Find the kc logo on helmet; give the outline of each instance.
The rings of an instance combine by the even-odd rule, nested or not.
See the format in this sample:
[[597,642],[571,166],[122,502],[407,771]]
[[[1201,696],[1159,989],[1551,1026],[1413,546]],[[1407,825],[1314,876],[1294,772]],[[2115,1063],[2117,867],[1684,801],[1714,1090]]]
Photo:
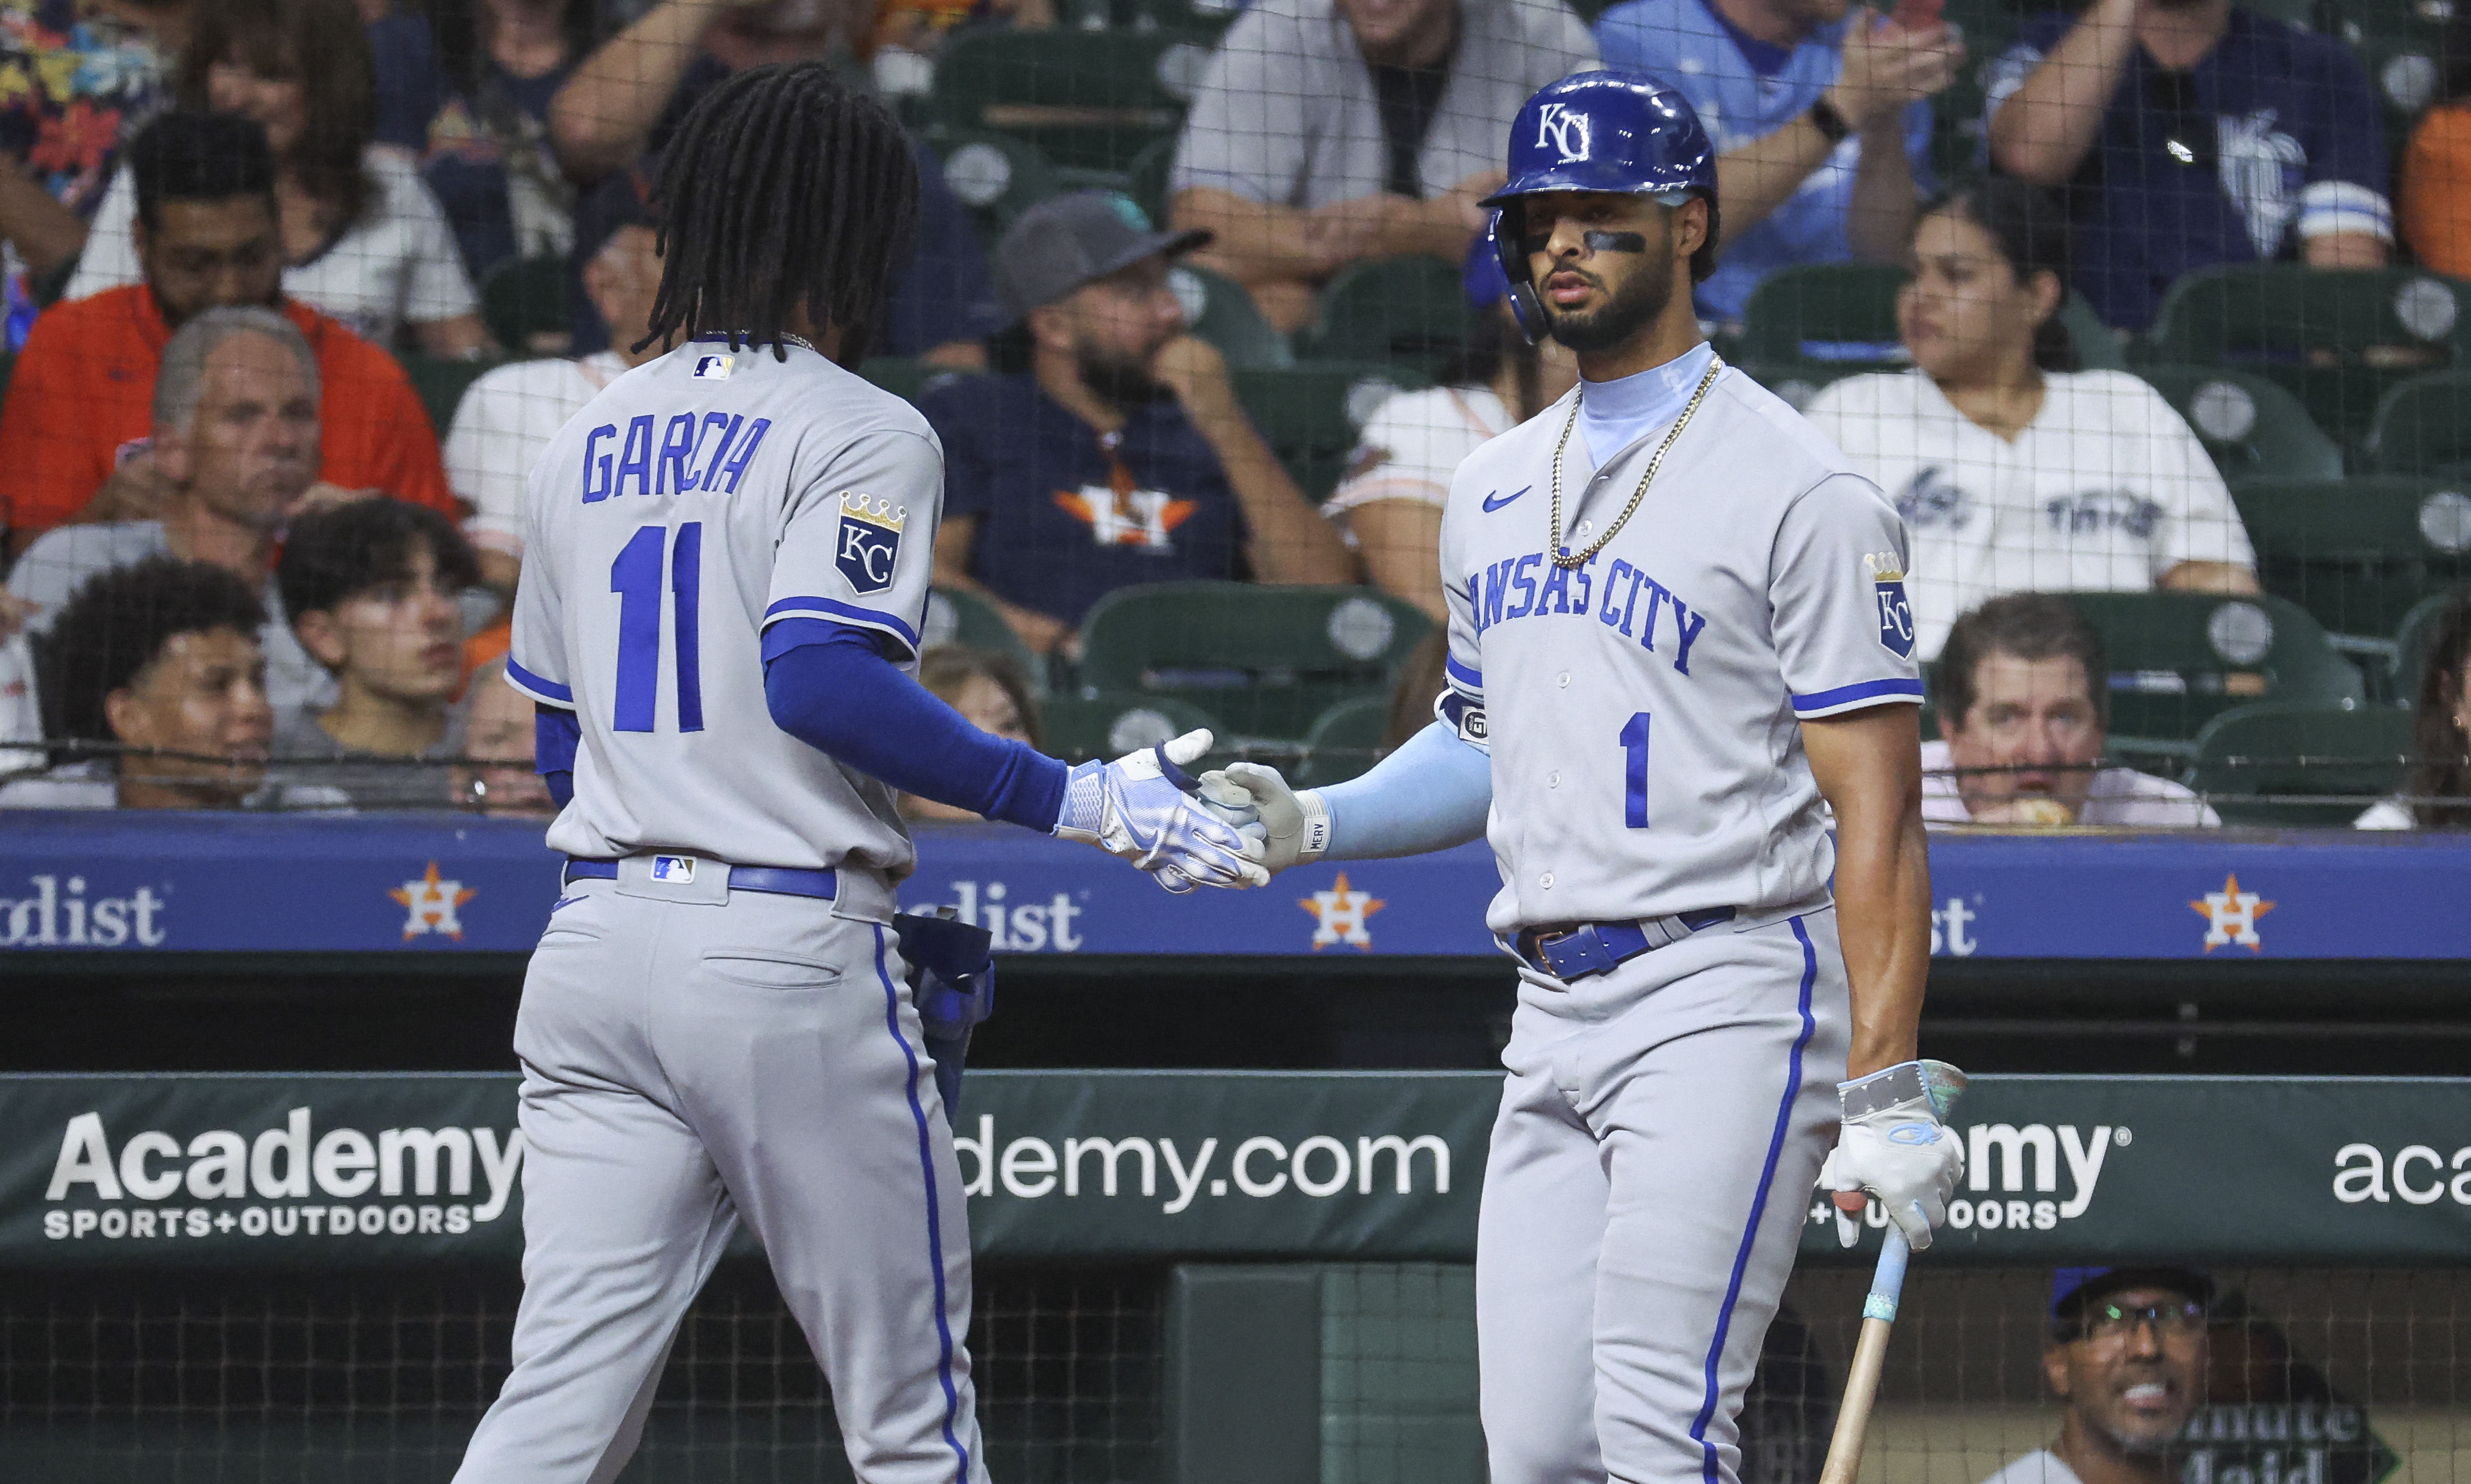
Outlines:
[[1539,114],[1539,130],[1535,147],[1541,148],[1549,145],[1559,153],[1561,164],[1588,161],[1591,157],[1591,120],[1588,114],[1571,110],[1565,104],[1552,103],[1543,106]]
[[882,592],[892,586],[900,542],[906,520],[906,508],[896,507],[855,491],[843,492],[835,563],[855,593],[863,596]]

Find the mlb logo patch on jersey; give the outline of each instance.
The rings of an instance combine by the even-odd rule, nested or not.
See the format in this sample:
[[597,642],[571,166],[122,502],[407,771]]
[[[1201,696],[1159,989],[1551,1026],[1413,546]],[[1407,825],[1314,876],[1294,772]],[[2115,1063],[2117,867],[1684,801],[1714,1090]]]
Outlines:
[[1867,554],[1862,560],[1872,580],[1879,628],[1878,637],[1883,646],[1901,658],[1911,658],[1916,643],[1916,627],[1911,606],[1903,586],[1900,560],[1893,554]]
[[893,584],[901,537],[906,521],[906,507],[897,507],[856,491],[844,491],[840,496],[842,511],[836,548],[836,566],[858,595],[881,593]]
[[726,354],[706,354],[697,358],[693,373],[695,379],[719,380],[724,381],[732,377],[736,357]]

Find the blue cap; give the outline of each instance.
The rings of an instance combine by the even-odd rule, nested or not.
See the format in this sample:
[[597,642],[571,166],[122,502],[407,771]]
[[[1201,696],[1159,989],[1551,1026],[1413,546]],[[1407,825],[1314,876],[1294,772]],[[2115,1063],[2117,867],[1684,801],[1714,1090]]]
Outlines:
[[2200,1303],[2211,1304],[2216,1286],[2203,1270],[2173,1263],[2128,1266],[2088,1266],[2057,1268],[2053,1275],[2049,1313],[2056,1319],[2067,1318],[2084,1303],[2105,1293],[2139,1286],[2161,1287],[2183,1293]]
[[1576,74],[1539,89],[1521,107],[1511,128],[1506,186],[1480,204],[1495,208],[1524,196],[1556,191],[1589,191],[1641,194],[1697,191],[1713,198],[1717,189],[1716,151],[1684,96],[1643,72],[1609,69]]

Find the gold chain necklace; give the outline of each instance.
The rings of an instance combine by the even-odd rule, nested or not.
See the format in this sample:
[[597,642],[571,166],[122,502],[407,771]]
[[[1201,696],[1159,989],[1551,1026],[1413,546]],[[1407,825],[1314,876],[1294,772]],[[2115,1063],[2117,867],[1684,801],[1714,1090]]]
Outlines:
[[1615,536],[1639,507],[1660,465],[1697,411],[1726,362],[1711,351],[1709,365],[1677,421],[1651,459],[1628,506],[1597,540],[1583,551],[1571,554],[1563,543],[1562,466],[1565,449],[1577,422],[1582,398],[1576,395],[1553,454],[1550,495],[1551,544],[1548,548],[1548,558],[1559,568],[1574,570],[1589,561]]

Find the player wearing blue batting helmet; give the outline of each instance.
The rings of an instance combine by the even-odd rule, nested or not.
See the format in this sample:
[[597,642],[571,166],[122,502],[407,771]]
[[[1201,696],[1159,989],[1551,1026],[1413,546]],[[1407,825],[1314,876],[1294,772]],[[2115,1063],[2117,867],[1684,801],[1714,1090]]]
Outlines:
[[1480,204],[1494,210],[1488,236],[1511,286],[1512,302],[1522,330],[1532,342],[1549,332],[1552,323],[1534,288],[1524,199],[1546,193],[1609,193],[1648,197],[1674,208],[1695,196],[1706,203],[1707,232],[1690,259],[1693,280],[1704,280],[1713,270],[1718,229],[1716,150],[1686,99],[1643,72],[1609,69],[1575,74],[1541,88],[1522,106],[1510,130],[1507,184]]

